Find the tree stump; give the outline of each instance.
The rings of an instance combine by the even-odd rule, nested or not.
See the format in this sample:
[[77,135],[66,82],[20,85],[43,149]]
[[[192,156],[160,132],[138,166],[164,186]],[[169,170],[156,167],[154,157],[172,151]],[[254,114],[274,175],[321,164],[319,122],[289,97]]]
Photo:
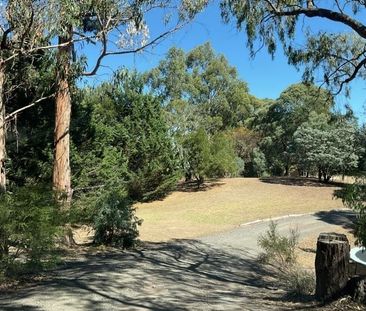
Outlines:
[[317,243],[317,249],[315,262],[316,278],[316,290],[315,295],[318,300],[324,301],[329,299],[340,293],[347,284],[349,275],[349,268],[350,246],[346,235],[334,233],[321,233],[318,238]]

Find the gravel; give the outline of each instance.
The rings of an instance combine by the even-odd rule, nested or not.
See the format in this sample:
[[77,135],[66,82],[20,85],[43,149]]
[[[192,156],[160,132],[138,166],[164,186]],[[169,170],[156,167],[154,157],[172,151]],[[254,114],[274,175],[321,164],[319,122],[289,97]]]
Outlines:
[[[292,302],[285,298],[286,293],[271,275],[271,270],[257,262],[258,247],[256,243],[258,236],[268,228],[268,220],[241,226],[233,230],[192,240],[176,240],[165,243],[149,243],[134,251],[115,250],[98,254],[87,254],[64,265],[55,271],[49,280],[44,280],[17,290],[0,293],[0,310],[50,311],[97,310],[273,310],[299,310],[310,307],[311,303]],[[347,211],[335,211],[297,217],[289,217],[278,220],[278,227],[281,233],[287,231],[290,227],[297,226],[302,237],[326,230],[331,225],[349,226],[352,214]]]

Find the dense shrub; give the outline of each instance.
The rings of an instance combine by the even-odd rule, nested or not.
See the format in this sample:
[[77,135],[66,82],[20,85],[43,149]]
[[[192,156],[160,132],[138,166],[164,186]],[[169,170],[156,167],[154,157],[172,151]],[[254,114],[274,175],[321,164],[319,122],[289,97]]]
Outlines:
[[142,221],[137,218],[135,214],[135,210],[132,206],[131,202],[124,193],[116,190],[110,190],[102,194],[96,202],[95,211],[94,224],[93,224],[95,231],[95,243],[100,244],[104,244],[123,247],[132,247],[135,243],[138,236],[138,227]]
[[[203,128],[198,129],[198,130],[187,135],[183,144],[185,163],[185,173],[188,179],[195,178],[198,183],[202,183],[206,177],[211,178],[218,178],[232,176],[236,176],[240,174],[240,168],[236,156],[232,140],[230,136],[223,133],[219,133],[209,136]],[[242,168],[243,170],[244,163],[242,163]]]
[[356,242],[358,245],[365,246],[366,244],[366,183],[365,176],[364,178],[358,178],[356,182],[352,185],[348,185],[342,189],[335,192],[335,197],[341,198],[346,207],[353,209],[357,214],[355,226],[354,234],[356,238]]
[[253,153],[253,170],[256,176],[259,177],[264,177],[268,176],[268,174],[267,170],[268,170],[265,156],[263,152],[258,148],[254,148]]
[[51,193],[48,189],[41,187],[27,187],[18,188],[14,190],[12,194],[3,194],[0,199],[0,270],[4,273],[11,273],[15,268],[23,270],[33,271],[37,269],[41,269],[48,261],[55,245],[56,237],[59,231],[62,218],[54,201]]
[[177,150],[166,122],[164,112],[159,98],[144,93],[142,77],[136,73],[121,72],[110,82],[106,82],[94,89],[89,89],[85,94],[80,104],[75,109],[72,127],[74,143],[72,150],[72,169],[74,173],[73,180],[76,189],[89,189],[93,187],[115,187],[115,185],[124,185],[131,199],[137,201],[148,201],[164,196],[174,188],[179,178],[179,163],[177,159]]
[[237,160],[232,140],[230,136],[222,133],[218,133],[212,137],[210,146],[211,156],[209,167],[208,177],[216,177],[235,176],[239,175],[239,169]]

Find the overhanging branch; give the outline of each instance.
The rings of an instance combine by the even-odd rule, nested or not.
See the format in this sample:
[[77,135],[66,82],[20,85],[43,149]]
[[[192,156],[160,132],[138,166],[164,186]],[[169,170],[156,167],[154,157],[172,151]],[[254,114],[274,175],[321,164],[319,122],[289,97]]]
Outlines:
[[45,100],[52,98],[54,95],[55,94],[50,94],[52,95],[42,97],[28,105],[18,109],[13,112],[9,114],[5,117],[5,121],[7,122],[13,119],[20,113],[36,105]]
[[366,39],[366,26],[357,20],[344,13],[333,11],[328,9],[313,7],[303,8],[284,10],[280,9],[276,6],[270,1],[266,1],[270,7],[270,11],[276,16],[280,17],[287,16],[295,16],[304,15],[311,18],[316,17],[325,18],[337,22],[341,23],[348,26],[356,32],[357,34]]
[[108,42],[105,33],[101,34],[103,35],[102,40],[102,49],[100,54],[97,59],[94,67],[90,71],[82,73],[83,76],[92,76],[96,74],[101,65],[102,60],[107,56],[118,55],[130,54],[137,53],[153,45],[158,43],[158,42],[166,37],[171,34],[182,28],[184,24],[180,24],[175,27],[161,34],[146,44],[140,47],[134,49],[128,50],[112,51],[108,51]]

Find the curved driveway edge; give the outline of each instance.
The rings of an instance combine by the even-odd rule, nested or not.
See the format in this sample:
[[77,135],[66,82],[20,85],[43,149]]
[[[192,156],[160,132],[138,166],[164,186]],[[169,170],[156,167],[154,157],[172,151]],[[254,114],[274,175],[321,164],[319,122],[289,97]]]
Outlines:
[[[265,231],[269,222],[263,221],[234,229],[228,232],[209,236],[194,240],[178,240],[167,243],[151,243],[140,249],[133,251],[123,251],[117,250],[103,254],[87,255],[55,271],[52,279],[12,292],[0,293],[0,310],[44,311],[107,310],[238,310],[262,311],[267,310],[300,310],[308,305],[286,301],[285,293],[271,276],[271,271],[256,261],[256,240],[258,235]],[[350,211],[332,211],[297,217],[289,217],[278,220],[278,227],[281,232],[292,226],[298,226],[301,236],[318,231],[325,231],[335,225],[350,226],[353,215]]]

